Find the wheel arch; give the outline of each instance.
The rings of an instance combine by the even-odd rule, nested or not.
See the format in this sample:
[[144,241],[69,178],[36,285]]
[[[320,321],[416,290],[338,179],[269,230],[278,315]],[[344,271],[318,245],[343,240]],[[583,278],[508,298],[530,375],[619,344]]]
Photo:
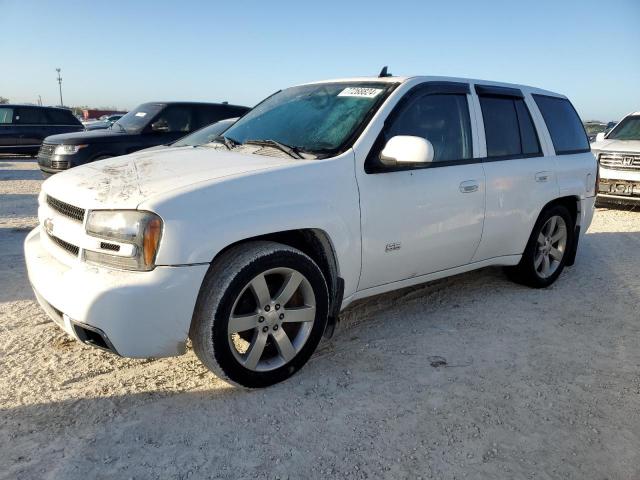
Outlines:
[[567,253],[566,265],[571,266],[575,263],[575,259],[577,252],[578,243],[580,235],[581,225],[581,205],[580,198],[574,195],[557,198],[546,204],[540,213],[538,217],[543,214],[544,211],[553,206],[560,205],[568,209],[572,218],[574,230],[573,241]]
[[312,259],[321,270],[325,278],[329,292],[330,303],[329,308],[329,319],[327,330],[331,334],[335,326],[342,302],[344,291],[344,281],[340,276],[340,267],[334,246],[330,237],[324,230],[315,228],[305,228],[301,229],[280,231],[241,239],[229,244],[219,251],[211,261],[211,264],[215,263],[226,251],[238,245],[255,241],[274,241],[300,250]]
[[566,196],[564,197],[560,197],[553,200],[546,204],[541,211],[540,214],[549,208],[556,205],[560,205],[564,206],[568,209],[572,216],[575,225],[580,225],[580,198],[577,196]]

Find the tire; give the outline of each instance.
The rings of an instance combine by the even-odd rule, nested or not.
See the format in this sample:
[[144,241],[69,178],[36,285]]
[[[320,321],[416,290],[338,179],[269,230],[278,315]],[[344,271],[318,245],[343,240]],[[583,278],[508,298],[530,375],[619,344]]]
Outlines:
[[564,269],[568,255],[573,245],[575,232],[573,219],[567,208],[561,205],[555,205],[543,210],[535,224],[521,260],[516,267],[507,267],[506,272],[510,279],[518,283],[534,288],[545,288],[554,283]]
[[189,334],[196,355],[206,367],[227,382],[249,388],[266,387],[285,380],[296,372],[306,363],[317,347],[327,323],[329,299],[327,284],[319,267],[307,255],[296,249],[276,242],[259,241],[239,245],[230,249],[212,264],[204,279],[198,298]]

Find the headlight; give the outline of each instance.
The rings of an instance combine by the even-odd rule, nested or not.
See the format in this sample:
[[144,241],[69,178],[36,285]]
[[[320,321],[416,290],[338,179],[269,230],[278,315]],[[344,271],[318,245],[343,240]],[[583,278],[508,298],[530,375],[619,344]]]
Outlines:
[[[85,258],[87,262],[112,266],[125,269],[146,271],[151,270],[155,267],[155,260],[162,232],[162,221],[159,216],[151,212],[132,210],[97,210],[89,212],[86,227],[87,234],[108,241],[100,243],[100,251],[85,250]],[[127,248],[121,248],[120,244],[124,244]],[[117,243],[108,243],[109,239]]]
[[87,147],[88,145],[84,144],[86,145],[57,145],[54,151],[54,155],[71,155],[76,153],[83,148]]

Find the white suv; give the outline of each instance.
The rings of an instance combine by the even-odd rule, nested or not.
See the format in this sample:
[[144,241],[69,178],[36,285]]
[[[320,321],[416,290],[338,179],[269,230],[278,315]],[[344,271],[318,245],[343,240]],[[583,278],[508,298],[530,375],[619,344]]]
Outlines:
[[592,222],[597,165],[577,113],[565,96],[529,87],[474,80],[433,77],[385,77],[336,80],[291,87],[267,98],[210,144],[123,156],[72,169],[44,182],[39,200],[39,226],[29,234],[24,244],[29,277],[41,305],[58,325],[79,340],[127,357],[157,357],[183,354],[188,337],[201,361],[225,380],[248,387],[267,386],[291,376],[309,359],[324,333],[331,334],[340,310],[357,299],[491,265],[504,265],[513,279],[533,287],[548,287],[574,259],[579,239]]
[[640,112],[635,112],[624,117],[609,134],[601,133],[597,135],[596,142],[592,144],[592,150],[599,162],[599,170],[598,203],[607,204],[607,203],[640,205]]

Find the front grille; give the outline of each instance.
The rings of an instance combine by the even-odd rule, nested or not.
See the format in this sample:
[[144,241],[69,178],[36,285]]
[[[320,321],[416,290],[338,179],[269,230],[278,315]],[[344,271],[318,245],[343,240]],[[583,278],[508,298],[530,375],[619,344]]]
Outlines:
[[640,170],[640,154],[634,153],[621,153],[604,153],[600,154],[599,159],[600,165],[606,168],[609,168],[623,170]]
[[43,143],[39,150],[38,155],[38,161],[39,165],[47,167],[51,167],[51,158],[54,152],[57,145],[53,144],[49,144]]
[[78,256],[79,251],[79,247],[75,245],[69,243],[57,237],[46,232],[49,239],[61,248],[75,256]]
[[62,215],[72,219],[79,222],[83,222],[85,213],[85,210],[66,203],[47,195],[46,200],[47,204],[54,210]]
[[118,252],[120,251],[120,247],[119,245],[107,242],[101,242],[100,245],[100,249],[104,250],[115,251],[113,252]]
[[50,163],[51,168],[55,169],[59,169],[61,170],[70,168],[70,162],[68,161],[60,161],[52,160]]

